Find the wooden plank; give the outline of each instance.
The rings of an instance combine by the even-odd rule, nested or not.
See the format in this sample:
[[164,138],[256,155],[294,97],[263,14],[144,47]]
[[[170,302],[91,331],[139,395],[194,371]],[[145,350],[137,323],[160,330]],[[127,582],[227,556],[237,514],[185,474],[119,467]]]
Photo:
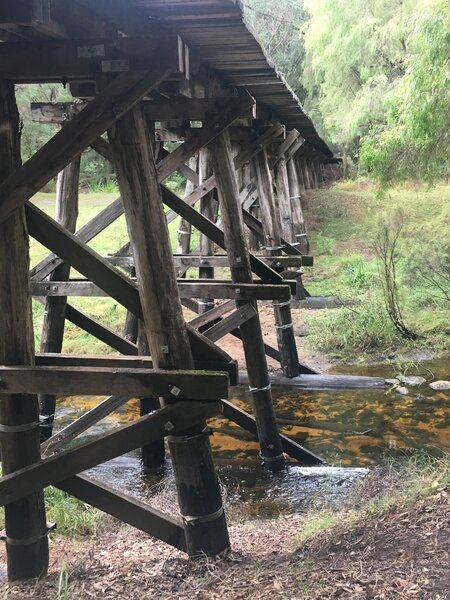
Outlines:
[[91,478],[84,476],[74,476],[58,483],[56,487],[90,505],[162,541],[182,551],[186,551],[186,544],[184,528],[181,521],[157,510],[135,498],[129,497],[121,492]]
[[129,424],[105,434],[93,441],[86,442],[74,448],[63,451],[4,477],[0,481],[0,505],[8,504],[33,492],[49,485],[54,485],[74,475],[133,450],[169,434],[174,435],[187,429],[204,419],[212,418],[221,412],[221,405],[217,402],[191,402],[187,401],[166,406]]
[[147,93],[167,77],[171,70],[170,55],[165,58],[165,47],[161,47],[161,60],[154,64],[151,70],[146,72],[122,73],[112,80],[96,98],[26,162],[15,170],[0,186],[0,223],[15,209],[24,204],[77,156],[94,140],[131,108]]
[[[119,197],[101,211],[74,234],[80,242],[87,243],[103,231],[123,214],[123,207],[121,198]],[[64,261],[53,253],[45,258],[30,270],[30,277],[37,281],[42,281],[52,273],[56,267],[57,267]]]
[[[225,268],[229,266],[229,260],[227,255],[202,256],[194,254],[173,254],[174,267],[179,268],[185,267],[190,268],[197,268],[201,266],[209,266]],[[254,255],[259,259],[266,263],[273,269],[288,268],[295,267],[299,268],[303,266],[313,266],[314,262],[313,256],[273,256],[269,257],[260,255]],[[134,268],[134,259],[130,254],[128,256],[105,256],[104,258],[114,266],[124,268]]]
[[[304,464],[311,465],[323,464],[325,461],[320,457],[299,444],[285,435],[280,434],[282,449],[286,454]],[[235,423],[256,437],[257,437],[257,427],[255,419],[245,411],[237,407],[227,400],[222,401],[223,411],[223,416]]]
[[[243,216],[245,224],[264,242],[264,237],[263,228],[261,222],[253,215],[249,212],[243,209]],[[281,238],[281,243],[283,246],[283,251],[288,255],[302,256],[302,252],[295,246],[292,245],[289,241],[282,237]]]
[[191,371],[166,371],[142,368],[136,369],[100,367],[64,367],[0,366],[1,394],[21,394],[46,393],[58,395],[125,395],[145,397],[164,397],[180,399],[189,398],[199,400],[213,400],[228,396],[228,376],[224,373],[215,373]]
[[[187,280],[178,282],[178,289],[181,298],[217,299],[260,300],[289,300],[291,296],[291,290],[289,286],[265,284],[238,284],[207,281],[197,282]],[[68,296],[87,297],[105,297],[109,296],[108,292],[101,289],[91,281],[78,281],[72,280],[67,282],[52,281],[48,282],[31,282],[31,292],[33,296],[44,297],[64,297]]]
[[253,305],[249,304],[245,304],[237,309],[228,316],[223,318],[221,321],[205,331],[204,335],[212,341],[217,341],[236,328],[241,326],[244,323],[256,315],[257,311]]

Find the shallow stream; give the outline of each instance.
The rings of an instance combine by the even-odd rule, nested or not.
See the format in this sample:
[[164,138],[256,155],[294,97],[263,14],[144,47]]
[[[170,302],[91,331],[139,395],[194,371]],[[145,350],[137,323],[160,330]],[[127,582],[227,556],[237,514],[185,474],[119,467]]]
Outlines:
[[[311,468],[291,463],[285,472],[275,475],[266,472],[261,468],[257,445],[252,436],[225,419],[217,419],[210,423],[214,431],[211,442],[224,492],[231,503],[241,505],[249,516],[271,516],[282,513],[307,511],[313,504],[339,505],[352,485],[367,473],[367,468],[380,463],[387,458],[400,458],[412,450],[424,450],[436,454],[450,448],[450,391],[435,391],[425,384],[418,387],[411,387],[408,394],[403,396],[392,390],[343,390],[309,391],[274,388],[273,393],[277,416],[281,431],[324,458],[330,466]],[[170,461],[163,473],[147,474],[143,472],[137,451],[98,466],[90,472],[97,478],[142,499],[149,499],[165,490],[174,491]],[[82,410],[90,408],[99,402],[99,398],[86,397],[76,398],[61,399],[58,404],[58,427],[64,426],[78,416]],[[131,402],[88,431],[85,439],[132,420],[138,416],[137,402]],[[431,381],[450,378],[450,361],[445,358],[421,364],[411,375],[420,375]],[[368,367],[339,367],[338,372],[342,374],[370,375],[391,378],[397,374],[394,367],[387,365]],[[250,411],[249,393],[244,388],[233,388],[232,402]]]

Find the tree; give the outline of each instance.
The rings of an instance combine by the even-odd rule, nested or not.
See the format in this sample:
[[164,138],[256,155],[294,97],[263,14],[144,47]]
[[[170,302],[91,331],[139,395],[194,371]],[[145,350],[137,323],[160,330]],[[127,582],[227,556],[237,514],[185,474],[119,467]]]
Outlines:
[[450,4],[445,0],[431,0],[423,3],[422,10],[414,14],[412,21],[412,30],[408,42],[409,53],[406,59],[406,72],[388,103],[387,119],[385,124],[375,128],[362,140],[361,164],[381,182],[382,188],[386,188],[393,183],[410,179],[421,180],[432,184],[450,172]]
[[278,71],[282,74],[303,103],[306,99],[306,91],[303,84],[303,76],[304,46],[302,28],[308,17],[302,0],[247,0],[243,3],[245,11],[246,23],[256,32],[270,59],[275,65]]

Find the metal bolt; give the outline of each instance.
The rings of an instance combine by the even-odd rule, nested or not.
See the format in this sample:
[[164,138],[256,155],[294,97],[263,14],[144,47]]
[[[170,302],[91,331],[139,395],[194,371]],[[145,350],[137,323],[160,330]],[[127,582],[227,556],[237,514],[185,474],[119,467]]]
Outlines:
[[165,423],[164,428],[165,430],[169,432],[173,430],[175,427],[172,422],[169,421]]

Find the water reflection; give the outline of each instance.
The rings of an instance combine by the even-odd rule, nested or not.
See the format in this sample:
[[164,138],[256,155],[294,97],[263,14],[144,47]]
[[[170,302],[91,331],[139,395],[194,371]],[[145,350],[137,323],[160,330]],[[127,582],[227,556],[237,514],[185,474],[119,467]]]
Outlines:
[[[304,510],[321,499],[331,503],[338,502],[349,485],[365,473],[355,468],[378,464],[385,456],[396,457],[404,454],[405,450],[424,449],[434,454],[450,447],[450,392],[434,391],[425,385],[410,390],[410,394],[404,397],[390,390],[312,391],[274,389],[274,400],[281,431],[326,459],[329,464],[353,468],[327,471],[323,469],[305,470],[292,463],[287,471],[275,477],[261,469],[258,445],[251,435],[225,419],[215,419],[210,423],[215,432],[211,439],[212,447],[227,496],[235,502],[242,502],[260,515],[271,515],[292,510]],[[140,497],[154,496],[161,491],[161,481],[166,487],[165,492],[174,493],[170,477],[162,479],[160,475],[143,475],[137,452],[99,466],[94,470],[97,476]],[[81,411],[97,404],[100,398],[63,398],[58,405],[58,426],[63,426],[74,419]],[[91,429],[84,439],[136,418],[138,414],[137,402],[130,402]],[[436,361],[422,366],[422,373],[429,379],[431,370],[435,379],[449,378],[448,361]],[[248,392],[242,388],[234,388],[232,401],[245,410],[251,410]],[[360,374],[390,377],[394,374],[391,367],[359,368]],[[354,367],[347,372],[356,373]]]

